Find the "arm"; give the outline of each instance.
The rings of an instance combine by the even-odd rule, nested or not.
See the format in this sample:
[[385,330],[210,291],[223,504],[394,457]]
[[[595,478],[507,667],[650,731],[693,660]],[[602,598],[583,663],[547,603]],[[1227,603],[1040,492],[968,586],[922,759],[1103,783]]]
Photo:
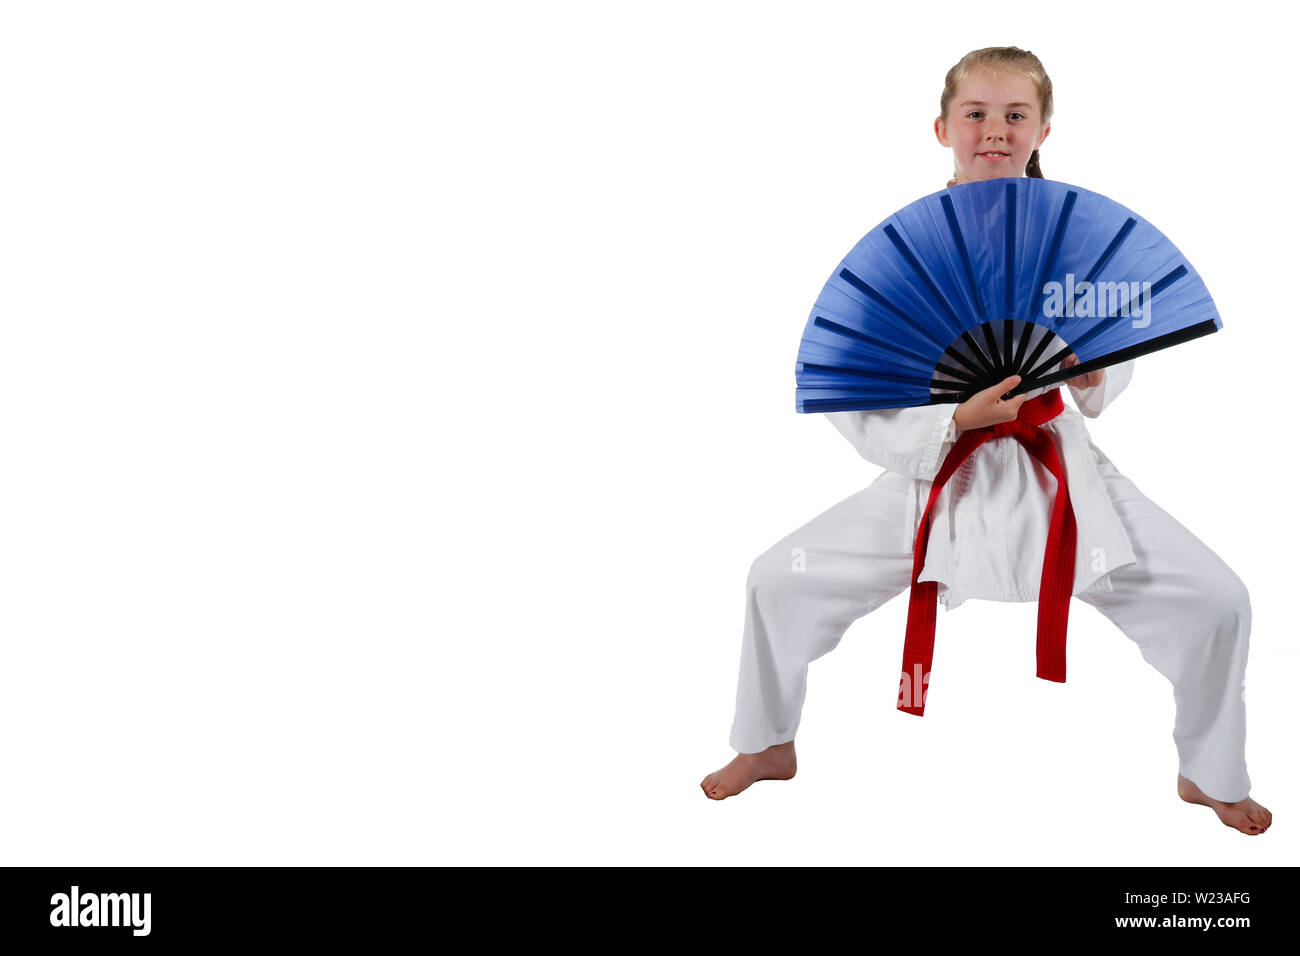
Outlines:
[[827,417],[868,461],[909,477],[930,480],[935,479],[959,430],[980,428],[994,423],[1014,420],[1027,396],[1023,394],[1005,401],[1000,397],[1021,381],[1020,375],[1013,375],[977,393],[961,404],[947,403],[868,411],[852,411],[825,413]]
[[1105,374],[1101,383],[1092,387],[1080,388],[1067,381],[1076,404],[1085,417],[1096,418],[1130,382],[1132,376],[1135,359],[1131,359],[1105,369]]
[[953,403],[864,411],[847,411],[822,413],[849,441],[863,458],[881,467],[910,477],[932,480],[938,472],[955,436],[954,415],[958,406]]

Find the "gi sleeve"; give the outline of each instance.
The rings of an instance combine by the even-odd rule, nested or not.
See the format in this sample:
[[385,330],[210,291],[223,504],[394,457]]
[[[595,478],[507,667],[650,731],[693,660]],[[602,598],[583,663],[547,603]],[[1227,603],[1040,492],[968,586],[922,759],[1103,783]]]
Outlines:
[[1069,385],[1076,404],[1085,417],[1096,418],[1131,381],[1135,359],[1131,359],[1113,366],[1106,368],[1103,380],[1099,385],[1086,388],[1080,388]]
[[956,402],[894,409],[865,411],[857,410],[823,413],[849,441],[863,458],[883,468],[909,477],[931,480],[936,476],[955,438],[955,426],[950,430],[957,407]]

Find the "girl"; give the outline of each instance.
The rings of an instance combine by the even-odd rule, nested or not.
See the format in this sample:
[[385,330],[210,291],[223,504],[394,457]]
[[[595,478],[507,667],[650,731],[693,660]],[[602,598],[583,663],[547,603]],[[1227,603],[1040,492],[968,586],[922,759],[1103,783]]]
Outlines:
[[[1179,797],[1213,808],[1222,822],[1247,834],[1262,834],[1271,824],[1271,813],[1252,799],[1245,761],[1244,680],[1251,616],[1248,592],[1236,574],[1202,542],[1140,492],[1091,441],[1082,418],[1098,416],[1129,383],[1132,360],[1066,380],[1080,412],[1061,406],[1056,385],[1001,400],[1020,380],[1015,375],[958,405],[942,404],[887,410],[826,413],[865,459],[886,469],[869,487],[834,506],[760,555],[749,569],[745,626],[731,743],[738,756],[700,783],[713,800],[735,795],[760,779],[791,779],[797,769],[793,742],[804,701],[808,664],[833,649],[851,623],[911,586],[916,541],[936,475],[960,432],[1016,421],[1018,428],[1040,427],[1050,438],[1062,462],[1077,526],[1077,555],[1072,594],[1108,616],[1174,686]],[[949,611],[969,597],[1009,601],[1037,601],[1056,478],[1018,441],[1001,429],[966,458],[934,501],[920,581],[934,581]],[[953,151],[955,174],[946,186],[1006,176],[1042,177],[1038,149],[1049,134],[1053,103],[1051,82],[1036,55],[1013,46],[969,52],[948,72],[935,125],[937,140]],[[1057,368],[1079,364],[1071,354]]]

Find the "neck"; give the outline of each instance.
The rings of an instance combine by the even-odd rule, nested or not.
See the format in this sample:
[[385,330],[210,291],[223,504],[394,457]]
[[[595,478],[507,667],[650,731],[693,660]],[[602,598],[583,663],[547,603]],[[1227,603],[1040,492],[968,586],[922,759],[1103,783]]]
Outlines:
[[[949,181],[947,185],[949,187],[956,185],[974,181],[966,179],[963,175],[958,174],[955,178]],[[1000,177],[994,177],[997,178],[1026,178],[1024,171],[1022,171],[1014,176]]]

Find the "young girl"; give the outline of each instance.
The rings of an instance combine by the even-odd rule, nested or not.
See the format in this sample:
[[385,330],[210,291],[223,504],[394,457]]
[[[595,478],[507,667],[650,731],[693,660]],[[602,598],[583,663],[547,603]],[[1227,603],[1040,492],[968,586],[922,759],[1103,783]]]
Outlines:
[[[1057,385],[1001,400],[1020,380],[1015,375],[962,403],[826,414],[865,459],[886,469],[869,487],[839,503],[759,556],[750,568],[740,672],[730,744],[739,755],[700,784],[710,798],[736,795],[758,780],[792,778],[796,769],[794,745],[810,663],[833,649],[851,623],[911,586],[916,539],[936,476],[959,433],[1018,420],[1017,428],[1036,425],[1049,435],[1064,468],[1078,533],[1073,594],[1110,618],[1173,685],[1176,709],[1174,737],[1179,759],[1178,794],[1183,800],[1210,806],[1224,823],[1248,834],[1261,834],[1271,825],[1271,813],[1252,799],[1245,761],[1244,680],[1251,616],[1248,592],[1236,574],[1201,541],[1143,495],[1091,441],[1079,412],[1060,405]],[[1008,601],[1037,601],[1056,479],[1022,443],[1000,430],[972,452],[941,489],[932,509],[923,567],[917,581],[935,581],[949,611],[970,597]],[[953,150],[955,173],[946,186],[1007,176],[1041,177],[1038,150],[1050,131],[1052,85],[1037,56],[1011,46],[969,52],[947,74],[935,130],[940,144]],[[1129,383],[1132,360],[1066,380],[1082,416],[1097,417]],[[1057,368],[1079,364],[1071,354]]]

